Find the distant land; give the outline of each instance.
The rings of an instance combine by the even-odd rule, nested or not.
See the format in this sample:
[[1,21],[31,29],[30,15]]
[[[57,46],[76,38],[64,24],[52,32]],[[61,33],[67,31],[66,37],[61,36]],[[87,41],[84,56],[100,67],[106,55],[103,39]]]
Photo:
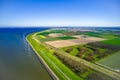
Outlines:
[[[61,28],[56,27],[47,30],[34,33],[27,36],[27,40],[31,46],[38,56],[44,66],[52,77],[53,79],[58,80],[68,79],[73,80],[73,79],[78,80],[94,80],[98,79],[99,80],[104,79],[111,80],[116,79],[116,80],[120,79],[120,63],[118,62],[120,58],[119,59],[120,53],[120,27],[76,27],[78,28],[72,27],[59,27]],[[113,57],[114,59],[111,58]]]

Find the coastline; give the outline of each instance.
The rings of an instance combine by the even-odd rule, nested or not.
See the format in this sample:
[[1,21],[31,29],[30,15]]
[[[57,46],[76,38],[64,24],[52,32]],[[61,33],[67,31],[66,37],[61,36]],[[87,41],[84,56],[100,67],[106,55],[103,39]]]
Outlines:
[[[61,76],[62,74],[65,78],[65,80],[68,79],[66,80],[70,80],[70,79],[71,77],[71,79],[72,80],[76,77],[73,77],[72,79],[71,76],[70,76],[65,75],[69,73],[68,72],[70,71],[66,72],[68,73],[64,74],[63,66],[62,66],[61,70],[62,68],[63,71],[60,70],[60,68],[56,67],[57,66],[53,64],[57,63],[55,62],[54,61],[58,61],[56,60],[54,60],[52,56],[52,58],[48,55],[43,55],[41,50],[43,49],[39,46],[44,45],[45,45],[47,44],[45,44],[41,42],[38,42],[40,41],[36,38],[36,34],[40,32],[36,32],[32,34],[28,34],[30,35],[26,36],[26,40],[34,51],[35,51],[35,53],[39,59],[40,61],[43,65],[51,77],[52,79],[57,80],[63,80],[59,75],[57,75],[55,70],[53,69],[56,68],[58,70],[58,74],[61,73]],[[74,60],[78,62],[81,62],[82,60],[82,64],[83,63],[87,66],[88,66],[93,69],[97,71],[102,72],[102,73],[114,78],[117,78],[115,79],[119,80],[119,75],[117,73],[111,72],[111,71],[107,69],[102,67],[95,64],[93,64],[84,60],[76,58],[75,56],[74,59]],[[51,48],[55,50],[56,52],[57,50],[59,54],[62,55],[64,55],[60,53],[64,53],[67,54],[63,56],[74,58],[73,57],[69,55],[64,52],[62,52],[58,49],[54,47],[47,45],[48,46],[49,49],[51,49]],[[39,43],[39,45],[34,45],[33,41],[34,42],[35,40],[35,44]],[[46,61],[50,62],[50,64],[46,63],[48,62]],[[53,66],[54,66],[54,68],[50,67]],[[52,61],[50,60],[53,60],[53,63]],[[44,48],[43,51],[44,53]],[[47,59],[47,61],[45,60]],[[81,78],[80,80],[82,80]]]
[[[26,40],[33,50],[39,59],[42,64],[49,74],[53,80],[59,80],[59,79],[56,75],[50,68],[47,64],[39,54],[34,48],[30,42],[29,43],[28,37],[30,34],[26,36]],[[35,34],[35,33],[34,32],[34,34]],[[32,36],[33,36],[33,35],[32,34]]]

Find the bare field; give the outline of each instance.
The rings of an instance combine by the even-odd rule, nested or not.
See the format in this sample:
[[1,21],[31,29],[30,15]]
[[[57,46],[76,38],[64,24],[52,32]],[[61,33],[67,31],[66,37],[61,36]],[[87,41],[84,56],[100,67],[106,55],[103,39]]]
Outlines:
[[64,36],[62,34],[58,33],[52,33],[47,36],[52,37],[57,37]]
[[70,46],[81,44],[84,44],[92,42],[106,40],[102,38],[92,37],[86,37],[82,35],[78,35],[76,36],[72,36],[78,38],[78,39],[64,40],[51,41],[45,42],[45,43],[55,47],[58,48],[60,48]]

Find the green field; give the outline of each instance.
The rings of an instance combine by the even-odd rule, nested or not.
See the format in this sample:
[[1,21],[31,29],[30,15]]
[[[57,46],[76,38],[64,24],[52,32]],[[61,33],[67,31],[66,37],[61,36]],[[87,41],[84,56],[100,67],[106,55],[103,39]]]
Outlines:
[[118,52],[116,53],[111,55],[107,57],[106,57],[103,59],[97,62],[98,63],[111,68],[114,69],[119,69],[120,71],[120,52]]
[[48,31],[44,31],[37,34],[37,35],[41,35],[46,36],[50,34],[51,33],[64,33],[68,31],[66,30],[50,30]]
[[41,39],[46,38],[46,37],[42,35],[38,35]]
[[116,38],[116,35],[110,32],[104,31],[101,31],[97,32],[83,32],[82,34],[90,36],[103,38],[110,39]]
[[69,36],[63,36],[59,37],[56,37],[62,40],[74,39],[77,39],[75,37]]
[[103,35],[104,34],[102,34],[98,32],[84,32],[86,33],[82,33],[89,36],[100,37]]
[[32,34],[27,37],[27,38],[30,43],[31,43],[34,48],[44,60],[53,71],[60,79],[61,80],[67,80],[69,78],[71,80],[81,80],[83,79],[79,77],[73,72],[62,63],[56,58],[53,54],[54,51],[50,49],[49,49],[42,45],[42,43],[40,44],[33,39]]
[[42,38],[42,37],[38,35],[39,40],[43,42],[51,41],[62,40],[75,39],[77,38],[71,36],[67,36],[55,37],[50,37]]
[[101,41],[104,43],[109,44],[116,45],[120,46],[120,38],[115,38],[113,39]]

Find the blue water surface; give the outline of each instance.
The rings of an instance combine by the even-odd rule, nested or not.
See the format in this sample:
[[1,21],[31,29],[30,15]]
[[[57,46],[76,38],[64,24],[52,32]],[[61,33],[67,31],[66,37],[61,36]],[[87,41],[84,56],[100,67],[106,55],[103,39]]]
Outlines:
[[51,79],[48,73],[44,68],[43,66],[39,61],[33,50],[31,49],[29,45],[26,41],[26,35],[30,34],[28,33],[32,33],[34,32],[49,29],[47,28],[0,28],[0,80],[49,80]]

